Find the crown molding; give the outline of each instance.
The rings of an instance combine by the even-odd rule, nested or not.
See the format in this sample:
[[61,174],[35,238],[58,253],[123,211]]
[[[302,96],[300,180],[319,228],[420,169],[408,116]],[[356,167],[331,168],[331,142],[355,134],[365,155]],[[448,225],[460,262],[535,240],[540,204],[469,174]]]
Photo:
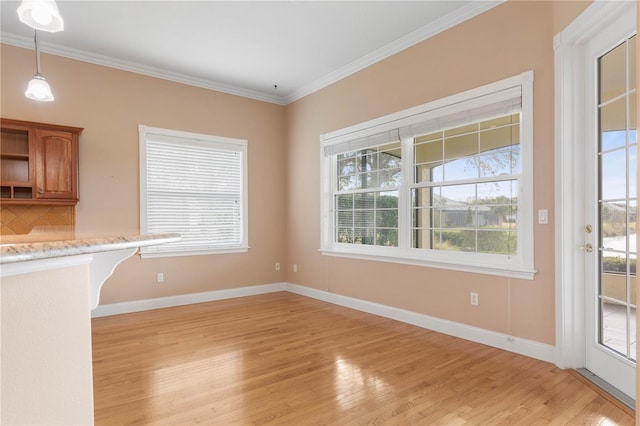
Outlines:
[[[52,43],[38,41],[40,51],[51,54],[94,64],[122,70],[207,89],[257,100],[282,105],[286,104],[283,96],[270,96],[264,93],[222,83],[207,79],[203,79],[144,65],[134,62],[97,54]],[[0,42],[6,44],[18,47],[34,50],[33,38],[18,36],[10,33],[2,32],[0,36]]]
[[[416,30],[310,83],[299,88],[287,96],[278,96],[210,80],[191,76],[116,58],[67,47],[58,44],[45,42],[39,42],[40,50],[46,53],[90,63],[122,70],[216,91],[280,105],[287,105],[317,91],[427,39],[458,25],[503,3],[508,0],[476,0],[463,7],[440,18],[435,21]],[[0,32],[0,42],[6,44],[33,50],[33,38]]]
[[376,63],[385,59],[410,47],[462,23],[506,2],[508,0],[476,0],[463,7],[452,12],[374,51],[296,90],[290,95],[285,98],[285,104],[289,104],[324,88]]

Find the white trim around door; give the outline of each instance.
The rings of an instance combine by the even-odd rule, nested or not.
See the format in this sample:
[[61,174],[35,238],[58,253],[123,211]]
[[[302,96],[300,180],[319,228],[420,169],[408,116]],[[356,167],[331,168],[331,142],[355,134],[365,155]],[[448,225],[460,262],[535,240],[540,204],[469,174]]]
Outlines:
[[563,31],[554,37],[555,61],[555,173],[556,305],[556,365],[562,368],[581,368],[586,366],[585,348],[587,343],[585,325],[584,256],[578,249],[584,242],[584,232],[579,224],[585,224],[584,198],[585,186],[583,174],[585,164],[582,143],[590,130],[584,123],[590,122],[585,115],[586,88],[591,84],[587,58],[588,42],[613,24],[620,17],[636,17],[636,1],[601,1],[597,0]]

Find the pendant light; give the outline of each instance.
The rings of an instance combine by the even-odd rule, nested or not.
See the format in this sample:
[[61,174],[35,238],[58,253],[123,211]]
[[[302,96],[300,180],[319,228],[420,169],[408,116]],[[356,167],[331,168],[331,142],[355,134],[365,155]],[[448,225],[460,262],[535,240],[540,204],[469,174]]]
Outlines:
[[57,32],[64,30],[64,23],[57,6],[55,0],[23,0],[17,11],[20,21],[35,29],[50,32]]
[[38,44],[38,40],[37,29],[35,32],[34,38],[36,54],[36,65],[37,71],[33,78],[29,82],[25,95],[28,98],[39,101],[48,102],[55,100],[47,81],[40,71],[40,54]]

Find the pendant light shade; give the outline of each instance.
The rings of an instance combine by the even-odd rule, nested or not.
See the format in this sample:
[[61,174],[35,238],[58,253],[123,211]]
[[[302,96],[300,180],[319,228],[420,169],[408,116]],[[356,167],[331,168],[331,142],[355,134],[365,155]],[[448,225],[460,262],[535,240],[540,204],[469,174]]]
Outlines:
[[44,76],[42,76],[40,66],[40,56],[37,32],[35,30],[34,39],[36,54],[36,73],[29,83],[25,95],[26,97],[38,101],[49,102],[55,100],[48,83]]
[[64,23],[57,6],[55,0],[23,0],[17,11],[20,21],[35,29],[50,32],[57,32],[64,30]]
[[41,74],[36,74],[30,81],[26,90],[25,95],[28,98],[39,101],[48,102],[53,101],[54,97],[52,93],[49,85],[45,78]]

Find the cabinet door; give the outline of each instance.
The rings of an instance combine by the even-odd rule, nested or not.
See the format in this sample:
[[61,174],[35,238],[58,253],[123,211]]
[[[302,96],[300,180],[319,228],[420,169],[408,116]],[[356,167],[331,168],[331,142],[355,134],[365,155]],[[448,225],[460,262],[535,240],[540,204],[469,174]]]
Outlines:
[[37,129],[35,134],[36,156],[36,186],[35,197],[41,199],[57,199],[78,200],[78,195],[77,171],[78,145],[77,135],[67,132]]

